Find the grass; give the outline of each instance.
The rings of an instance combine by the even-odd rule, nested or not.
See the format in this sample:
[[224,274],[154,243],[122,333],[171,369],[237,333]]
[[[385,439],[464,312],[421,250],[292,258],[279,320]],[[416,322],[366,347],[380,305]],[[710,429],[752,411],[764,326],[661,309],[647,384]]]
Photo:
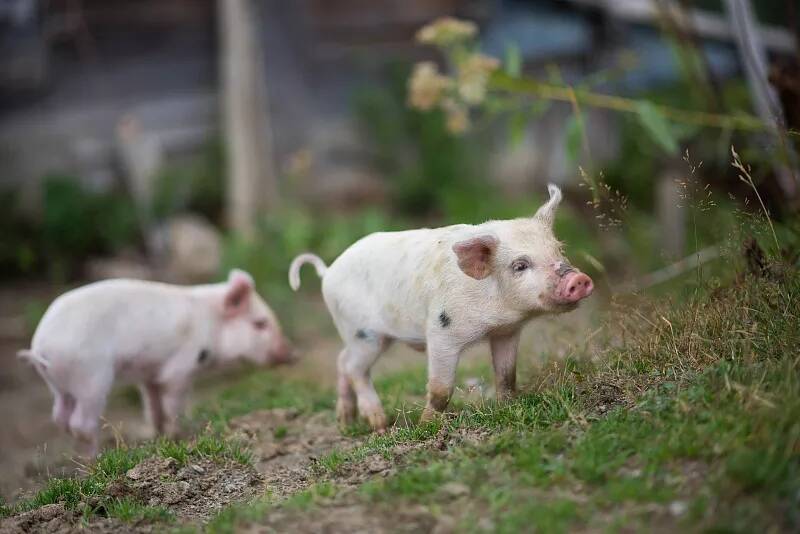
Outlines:
[[[301,524],[307,516],[325,514],[327,507],[357,503],[391,521],[393,510],[414,505],[454,518],[459,530],[508,532],[529,531],[560,532],[589,528],[594,530],[785,531],[800,529],[800,320],[800,273],[786,269],[768,277],[736,276],[724,285],[710,280],[677,299],[615,301],[595,342],[523,380],[523,392],[510,403],[457,401],[447,417],[419,425],[419,404],[424,394],[424,370],[421,366],[379,378],[375,383],[390,413],[398,414],[394,429],[385,435],[366,434],[364,426],[356,425],[347,433],[364,438],[356,448],[335,450],[317,459],[307,488],[281,500],[268,494],[250,503],[229,506],[203,527],[212,532],[233,532],[243,523],[265,521],[279,507],[284,520]],[[30,500],[4,510],[5,515],[58,501],[74,509],[89,496],[102,496],[107,484],[153,453],[185,463],[195,455],[251,462],[248,450],[223,438],[231,418],[260,409],[290,406],[305,413],[333,407],[332,393],[312,384],[278,381],[255,373],[194,415],[209,424],[209,430],[191,442],[158,441],[138,447],[107,450],[83,478],[55,479]],[[129,520],[169,521],[168,512],[131,501],[104,500],[98,513]],[[387,459],[392,467],[390,476],[368,476],[352,491],[341,491],[339,481],[348,478],[375,454]],[[273,429],[276,441],[287,437],[287,427]],[[472,376],[476,369],[461,369],[462,376]]]
[[[237,532],[242,524],[250,522],[256,522],[276,506],[277,501],[268,494],[249,503],[230,505],[217,514],[203,527],[203,531],[215,534],[225,534]],[[335,495],[336,487],[328,482],[321,482],[296,493],[281,503],[284,508],[296,511],[303,511],[325,499],[329,499]],[[186,532],[195,532],[196,529],[187,528]]]
[[63,503],[66,508],[74,510],[81,504],[94,497],[100,499],[101,505],[84,512],[84,516],[103,515],[124,519],[138,513],[144,519],[159,519],[163,515],[148,507],[131,500],[108,499],[104,497],[104,491],[109,484],[118,479],[144,459],[154,456],[175,459],[180,467],[192,459],[204,457],[219,460],[229,459],[244,464],[250,464],[252,459],[249,451],[240,442],[222,437],[216,434],[203,434],[191,441],[179,441],[168,439],[160,439],[133,447],[122,446],[105,450],[98,457],[94,463],[87,467],[87,475],[83,476],[50,479],[45,486],[33,496],[14,505],[0,508],[0,517],[4,517],[50,504]]
[[[461,448],[433,462],[425,452],[407,461],[411,465],[391,478],[366,482],[360,492],[369,501],[386,502],[395,499],[424,503],[434,502],[444,483],[457,481],[472,489],[473,506],[491,512],[497,531],[518,531],[530,525],[548,531],[564,531],[601,516],[610,509],[630,507],[633,511],[623,522],[628,527],[646,529],[654,521],[674,521],[681,526],[726,529],[738,526],[796,528],[799,514],[790,515],[800,494],[800,393],[796,359],[763,362],[755,366],[724,360],[678,385],[667,381],[646,394],[633,409],[620,407],[590,424],[552,420],[541,429],[522,430],[509,428],[480,446]],[[465,524],[473,524],[477,518],[464,518]],[[531,498],[541,502],[531,508]],[[738,387],[729,386],[734,376]],[[767,399],[785,399],[779,403]]]
[[[360,486],[357,499],[372,503],[414,503],[447,510],[452,497],[444,489],[454,482],[468,489],[468,507],[453,510],[465,530],[480,530],[490,517],[491,530],[510,533],[531,528],[556,533],[587,525],[613,530],[664,527],[719,531],[795,529],[800,525],[798,502],[800,491],[800,326],[796,309],[800,293],[800,277],[793,273],[781,281],[747,278],[729,287],[695,295],[688,304],[676,307],[668,301],[641,312],[612,317],[617,342],[608,341],[604,356],[565,362],[562,370],[509,404],[466,405],[445,421],[398,428],[386,435],[369,437],[360,447],[347,451],[334,451],[319,460],[320,476],[332,476],[376,453],[393,460],[398,470],[392,477],[371,479]],[[491,431],[481,444],[452,447],[441,454],[422,447],[414,453],[396,456],[396,445],[432,440],[437,435],[470,430]],[[605,400],[613,408],[598,414],[595,390],[614,383],[619,398]],[[388,381],[404,383],[409,377],[402,375]]]
[[140,521],[157,522],[174,522],[175,518],[173,514],[166,508],[162,506],[150,506],[144,505],[129,498],[123,498],[121,499],[112,499],[104,504],[105,512],[108,517],[114,517],[128,523]]

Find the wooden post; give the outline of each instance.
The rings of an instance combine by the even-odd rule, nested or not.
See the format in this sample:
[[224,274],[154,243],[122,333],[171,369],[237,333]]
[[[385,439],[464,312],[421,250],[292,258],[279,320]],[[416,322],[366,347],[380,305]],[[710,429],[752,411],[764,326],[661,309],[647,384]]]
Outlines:
[[784,128],[783,114],[775,91],[769,84],[767,76],[767,53],[749,0],[726,0],[725,4],[746,76],[753,105],[758,115],[765,123],[774,125],[778,144],[788,160],[788,165],[775,161],[773,166],[779,186],[790,201],[797,196],[797,179],[792,168],[797,160],[797,156],[782,132]]
[[247,238],[252,238],[255,233],[257,217],[260,209],[276,205],[278,193],[273,161],[262,45],[258,32],[258,12],[252,0],[218,0],[220,43],[221,47],[222,105],[227,165],[227,197],[226,214],[230,227]]

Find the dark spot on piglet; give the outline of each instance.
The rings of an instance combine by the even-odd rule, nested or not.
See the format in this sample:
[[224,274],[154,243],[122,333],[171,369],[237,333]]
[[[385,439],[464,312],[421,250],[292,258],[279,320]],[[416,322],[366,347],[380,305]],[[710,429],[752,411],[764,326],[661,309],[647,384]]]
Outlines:
[[574,271],[574,269],[572,266],[565,262],[561,262],[559,266],[556,271],[557,276],[562,277],[566,275],[568,273]]
[[362,329],[358,329],[355,335],[357,339],[362,339],[362,340],[367,338],[367,333]]
[[209,358],[210,354],[208,349],[203,349],[199,352],[198,357],[198,363],[201,364],[205,363]]
[[451,322],[451,318],[447,315],[445,311],[443,310],[439,315],[439,321],[442,327],[445,328],[449,326]]

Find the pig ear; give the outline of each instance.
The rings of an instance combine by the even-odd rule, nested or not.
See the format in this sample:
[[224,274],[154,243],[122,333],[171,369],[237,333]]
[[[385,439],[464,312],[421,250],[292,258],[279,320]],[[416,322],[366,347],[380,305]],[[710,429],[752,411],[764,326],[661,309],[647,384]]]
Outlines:
[[547,226],[552,227],[555,216],[556,209],[562,200],[562,194],[560,188],[553,184],[548,184],[548,190],[550,197],[548,201],[539,208],[534,216],[537,219]]
[[491,260],[499,242],[496,237],[487,234],[460,241],[455,243],[452,248],[458,258],[458,266],[464,273],[473,278],[479,280],[488,277],[491,273],[492,269]]
[[253,279],[247,272],[238,269],[234,269],[230,271],[227,284],[227,288],[224,299],[224,310],[226,315],[234,315],[247,308],[250,296],[254,290],[255,286]]

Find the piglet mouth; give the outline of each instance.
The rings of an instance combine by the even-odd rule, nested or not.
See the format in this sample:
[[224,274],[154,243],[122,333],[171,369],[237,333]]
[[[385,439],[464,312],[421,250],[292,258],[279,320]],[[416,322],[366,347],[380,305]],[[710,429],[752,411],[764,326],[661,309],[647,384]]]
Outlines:
[[561,278],[555,290],[555,300],[562,304],[575,304],[592,294],[594,287],[592,279],[586,274],[573,270],[568,270]]
[[282,365],[291,365],[297,362],[298,359],[296,354],[292,347],[287,344],[282,344],[278,349],[271,352],[268,356],[268,365],[271,367]]

